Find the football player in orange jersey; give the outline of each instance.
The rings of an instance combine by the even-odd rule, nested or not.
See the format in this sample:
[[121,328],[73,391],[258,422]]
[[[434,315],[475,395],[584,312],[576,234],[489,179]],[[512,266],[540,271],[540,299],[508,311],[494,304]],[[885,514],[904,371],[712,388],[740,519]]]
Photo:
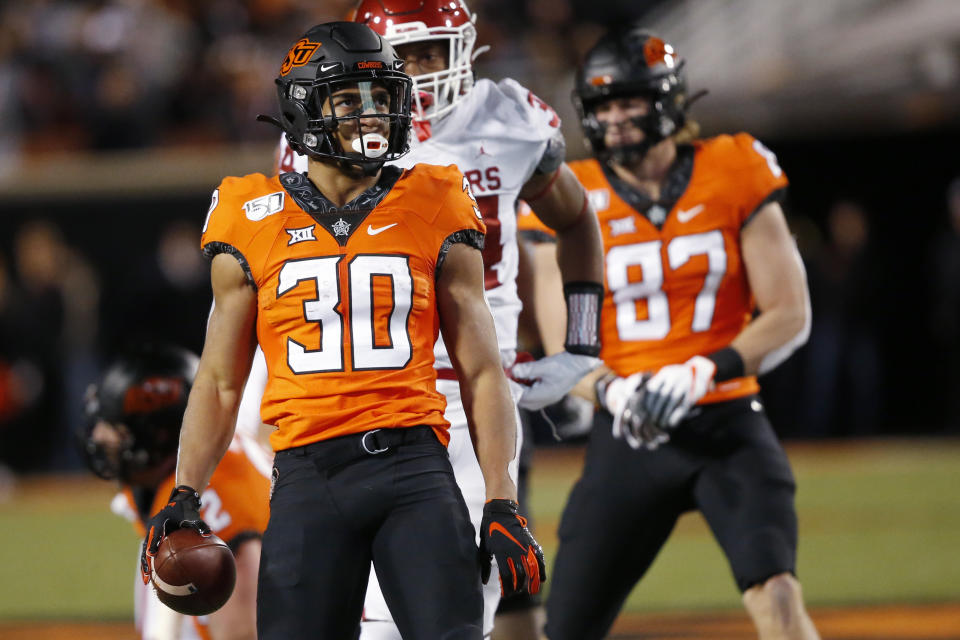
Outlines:
[[607,368],[589,376],[580,389],[603,409],[591,434],[584,470],[566,505],[559,531],[559,546],[547,608],[547,636],[552,640],[605,638],[626,597],[650,566],[682,513],[698,508],[724,551],[760,639],[813,639],[819,637],[805,609],[795,570],[797,531],[792,471],[758,398],[756,375],[772,370],[807,339],[810,313],[805,273],[779,203],[788,182],[773,153],[746,133],[695,140],[695,124],[686,120],[688,100],[682,61],[670,44],[632,24],[607,33],[587,55],[576,79],[575,102],[595,158],[570,165],[588,191],[601,224],[606,256],[606,293],[602,323],[602,358]]
[[[174,474],[178,436],[187,399],[199,361],[193,353],[175,347],[153,345],[128,352],[110,364],[99,383],[88,392],[85,405],[86,422],[79,439],[87,466],[99,477],[119,481],[121,490],[112,503],[113,511],[132,520],[140,536],[144,535],[144,522],[162,506],[175,483]],[[213,532],[228,544],[236,556],[237,580],[233,595],[223,608],[210,615],[198,618],[183,616],[165,608],[148,585],[138,584],[135,596],[136,627],[143,640],[213,640],[229,638],[256,638],[256,593],[261,537],[268,519],[269,464],[259,446],[237,437],[201,495],[204,503],[201,514]]]
[[[536,410],[563,397],[580,378],[599,364],[598,312],[602,298],[602,245],[595,215],[590,209],[583,189],[565,163],[565,144],[557,114],[526,88],[510,78],[493,81],[475,76],[472,66],[477,36],[476,17],[464,0],[363,0],[357,6],[352,20],[369,26],[394,46],[411,78],[414,118],[410,152],[392,164],[406,169],[419,163],[454,164],[469,180],[487,229],[483,253],[485,296],[492,313],[503,365],[518,379],[532,384],[510,384],[519,407]],[[516,204],[519,196],[535,199],[539,215],[557,231],[556,260],[565,283],[570,326],[586,325],[587,331],[575,332],[550,359],[517,363],[518,318],[522,306],[518,288],[519,274],[525,265],[516,236]],[[443,340],[438,341],[434,353],[438,375],[437,390],[445,395],[450,441],[448,447],[454,473],[475,526],[479,532],[485,495],[482,473],[474,454],[458,382]],[[537,638],[542,624],[542,609],[538,598],[524,594],[501,600],[500,585],[492,580],[484,588],[484,632],[499,640]],[[400,636],[378,585],[373,571],[364,606],[361,640],[399,640]],[[308,157],[296,154],[282,135],[277,159],[280,171],[306,172]],[[524,439],[515,472],[519,495],[524,496],[532,438]],[[266,368],[258,353],[250,376]],[[249,403],[250,383],[242,401]]]
[[[308,172],[226,178],[215,192],[202,237],[203,251],[211,257],[215,304],[182,428],[175,488],[166,506],[149,521],[142,571],[147,576],[160,539],[178,526],[208,529],[198,515],[199,497],[194,487],[204,487],[232,434],[241,392],[257,342],[262,347],[269,372],[261,406],[262,421],[275,427],[271,440],[275,454],[270,519],[263,541],[258,594],[258,632],[260,639],[351,638],[357,633],[371,561],[404,639],[482,638],[481,581],[488,581],[494,556],[505,593],[537,591],[545,575],[542,554],[520,515],[508,467],[515,455],[515,415],[483,289],[482,248],[484,227],[467,181],[454,166],[418,165],[406,170],[382,166],[406,153],[410,123],[411,81],[390,45],[364,24],[337,22],[315,26],[291,47],[277,78],[281,128],[296,150],[309,156]],[[437,392],[433,348],[441,330],[459,378],[487,494],[479,553],[467,509],[449,464],[443,396]]]

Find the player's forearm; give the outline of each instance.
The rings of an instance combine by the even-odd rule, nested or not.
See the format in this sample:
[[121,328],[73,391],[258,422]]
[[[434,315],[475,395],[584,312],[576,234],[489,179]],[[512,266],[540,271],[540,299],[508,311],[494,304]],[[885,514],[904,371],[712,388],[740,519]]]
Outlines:
[[810,328],[810,314],[809,305],[804,301],[798,301],[792,304],[783,305],[761,312],[730,344],[740,355],[744,364],[744,373],[749,376],[768,372],[806,342]]
[[476,454],[485,482],[487,499],[500,498],[517,499],[516,487],[510,477],[508,468],[516,453],[516,416],[507,381],[499,362],[461,379],[470,381],[461,385],[461,393]]
[[565,302],[563,295],[563,281],[557,262],[557,251],[555,243],[540,243],[532,246],[533,286],[532,296],[526,300],[532,299],[532,306],[535,312],[540,341],[545,355],[552,355],[563,351],[566,334],[566,315],[557,311],[564,308]]
[[186,485],[202,492],[209,482],[214,470],[226,451],[233,437],[240,396],[239,390],[218,385],[216,380],[198,375],[193,385],[185,413],[180,438],[176,478],[178,485]]
[[557,261],[563,282],[592,282],[603,283],[603,246],[599,227],[592,211],[588,211],[583,214],[570,226],[557,231]]

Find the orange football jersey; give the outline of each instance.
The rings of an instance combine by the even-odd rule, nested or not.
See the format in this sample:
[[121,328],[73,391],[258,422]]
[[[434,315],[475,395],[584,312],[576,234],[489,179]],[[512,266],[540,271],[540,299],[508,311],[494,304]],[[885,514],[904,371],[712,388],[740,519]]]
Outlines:
[[257,338],[266,358],[269,375],[261,406],[261,419],[277,429],[271,436],[272,448],[279,450],[370,429],[431,425],[443,443],[448,441],[444,396],[436,391],[433,348],[439,333],[435,280],[450,245],[458,241],[481,247],[484,227],[466,181],[455,166],[418,165],[403,172],[390,187],[386,168],[377,189],[390,189],[375,206],[333,209],[304,174],[286,173],[271,177],[258,174],[224,180],[214,194],[201,242],[207,256],[228,252],[238,259],[258,292]]
[[[574,162],[570,166],[586,189],[598,216],[604,241],[606,291],[602,313],[602,360],[622,377],[640,371],[653,371],[665,365],[683,362],[695,355],[706,355],[729,345],[750,321],[755,306],[741,255],[740,231],[753,213],[766,202],[777,199],[788,182],[773,153],[748,134],[742,133],[695,141],[691,176],[685,190],[664,218],[660,228],[620,198],[607,179],[599,162],[592,159]],[[757,378],[750,376],[721,382],[701,400],[705,404],[758,392]],[[543,231],[528,220],[525,227]]]

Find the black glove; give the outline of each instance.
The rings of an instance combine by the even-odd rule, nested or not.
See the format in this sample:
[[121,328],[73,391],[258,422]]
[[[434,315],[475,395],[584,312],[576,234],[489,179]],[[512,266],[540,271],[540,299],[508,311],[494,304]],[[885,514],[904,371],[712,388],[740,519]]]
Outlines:
[[488,582],[492,567],[491,558],[495,557],[498,564],[502,598],[526,591],[532,595],[538,593],[542,583],[547,579],[542,549],[528,529],[526,519],[518,514],[518,504],[512,500],[502,499],[493,499],[486,503],[483,510],[479,551],[481,566],[481,575],[484,585]]
[[180,528],[190,528],[194,529],[204,536],[211,534],[211,529],[200,517],[199,510],[201,505],[199,493],[191,487],[181,484],[173,489],[166,505],[146,523],[146,536],[141,552],[141,571],[144,584],[149,582],[151,573],[152,561],[158,550],[160,542],[173,531]]

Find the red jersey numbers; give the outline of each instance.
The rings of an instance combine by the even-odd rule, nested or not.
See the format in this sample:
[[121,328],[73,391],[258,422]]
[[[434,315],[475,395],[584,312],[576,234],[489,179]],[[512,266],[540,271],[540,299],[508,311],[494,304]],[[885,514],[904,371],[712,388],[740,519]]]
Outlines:
[[494,288],[501,284],[498,267],[503,257],[503,249],[501,239],[501,223],[498,215],[499,209],[499,195],[494,195],[477,197],[477,202],[486,226],[486,231],[482,255],[484,267],[484,285],[486,290]]
[[548,126],[555,127],[559,127],[561,121],[553,109],[547,104],[532,93],[532,92],[528,92],[528,101],[531,106],[537,107],[546,112],[552,116]]
[[282,173],[291,172],[295,170],[295,153],[289,145],[284,144],[282,150],[282,154],[279,160],[278,165],[279,172]]
[[[280,272],[277,299],[305,284],[316,293],[316,297],[304,299],[302,306],[304,322],[317,324],[319,330],[319,349],[287,337],[287,362],[291,371],[298,374],[345,371],[345,324],[350,338],[350,358],[353,370],[403,369],[411,360],[412,350],[408,321],[413,302],[413,281],[407,256],[359,255],[350,260],[346,270],[349,283],[349,318],[345,318],[340,309],[343,292],[339,264],[344,256],[333,256],[286,261]],[[392,294],[390,301],[383,301],[379,284],[387,284]]]
[[481,193],[500,189],[502,185],[499,174],[500,168],[495,166],[482,171],[478,169],[470,170],[464,173],[465,190],[475,202],[478,212],[486,227],[484,246],[482,254],[484,266],[484,283],[487,290],[498,287],[501,283],[497,267],[503,259],[503,249],[501,239],[501,223],[499,217],[499,195],[482,195],[474,197],[473,192]]

